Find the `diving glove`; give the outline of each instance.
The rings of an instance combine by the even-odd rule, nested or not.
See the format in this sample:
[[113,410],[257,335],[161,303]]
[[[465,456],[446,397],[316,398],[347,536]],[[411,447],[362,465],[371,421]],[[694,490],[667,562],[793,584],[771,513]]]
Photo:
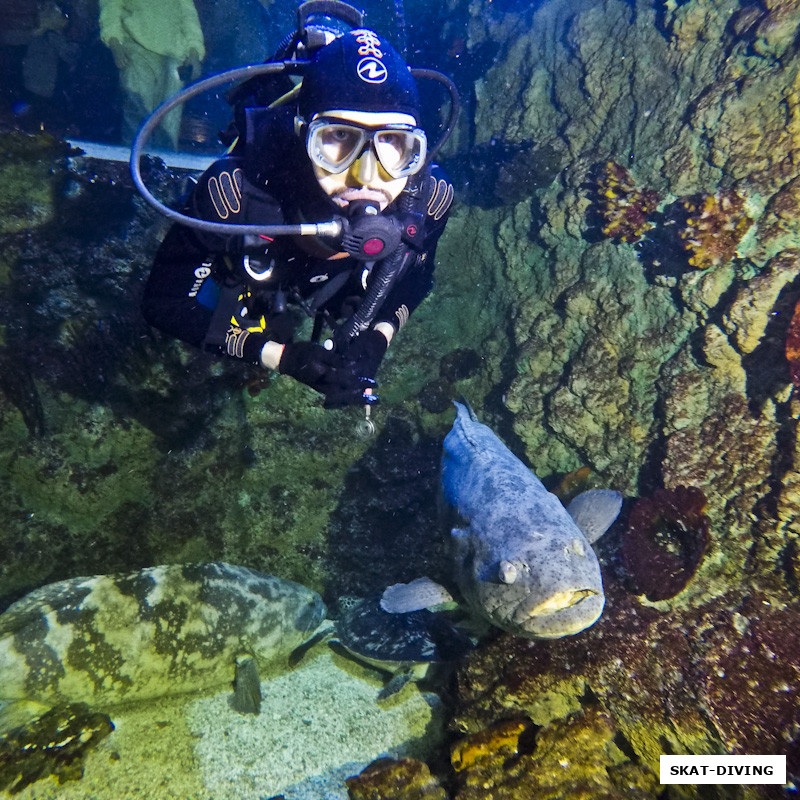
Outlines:
[[355,378],[374,380],[379,366],[388,346],[387,338],[380,332],[373,329],[360,333],[352,340],[341,353],[341,357]]
[[377,330],[367,330],[355,337],[340,353],[342,361],[342,372],[348,375],[347,381],[340,375],[340,386],[326,392],[325,408],[335,408],[350,405],[372,405],[379,402],[375,377],[379,366],[388,346],[387,338]]
[[295,379],[324,394],[340,384],[342,379],[347,379],[347,373],[342,370],[342,362],[339,356],[317,344],[310,342],[290,342],[285,345],[278,365],[278,371]]

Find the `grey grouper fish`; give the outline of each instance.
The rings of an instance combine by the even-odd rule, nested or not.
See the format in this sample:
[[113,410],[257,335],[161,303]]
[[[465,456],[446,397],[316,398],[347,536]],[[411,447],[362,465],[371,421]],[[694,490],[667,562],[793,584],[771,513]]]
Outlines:
[[75,578],[43,586],[10,606],[0,617],[0,701],[33,701],[50,706],[68,702],[86,702],[96,708],[221,686],[233,681],[237,663],[246,665],[246,673],[253,679],[255,667],[276,666],[315,631],[327,613],[319,594],[298,584],[225,563],[202,564],[158,566],[126,574]]
[[[487,426],[477,421],[466,405],[456,402],[457,417],[443,444],[442,483],[443,499],[463,523],[451,531],[456,581],[469,610],[497,627],[528,638],[554,638],[575,634],[592,625],[602,615],[604,596],[599,564],[591,545],[615,520],[621,508],[622,497],[618,492],[607,490],[588,491],[575,498],[567,509]],[[445,589],[426,578],[407,584],[398,584],[385,590],[382,600],[383,609],[399,614],[449,599]]]

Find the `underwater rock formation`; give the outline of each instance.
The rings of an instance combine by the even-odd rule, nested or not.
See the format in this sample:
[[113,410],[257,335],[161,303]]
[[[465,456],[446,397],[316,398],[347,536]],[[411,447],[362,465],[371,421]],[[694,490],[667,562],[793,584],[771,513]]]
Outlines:
[[551,800],[556,797],[565,800],[621,800],[625,798],[649,800],[657,787],[657,777],[651,770],[630,760],[615,744],[618,731],[611,714],[594,705],[566,719],[558,719],[539,727],[526,720],[500,720],[477,732],[460,739],[452,746],[451,771],[447,776],[452,792],[447,796],[436,781],[432,781],[425,765],[414,762],[381,759],[372,764],[358,776],[347,781],[351,800],[421,800],[448,796],[455,800]]
[[[504,719],[525,715],[546,732],[554,720],[565,720],[599,702],[611,726],[622,735],[617,740],[629,758],[632,752],[653,773],[658,775],[659,757],[667,747],[674,753],[735,752],[787,752],[791,773],[796,776],[800,763],[800,707],[797,703],[800,644],[796,627],[800,619],[798,605],[780,607],[755,596],[736,604],[727,597],[688,612],[665,614],[644,606],[612,583],[607,584],[608,603],[603,618],[592,628],[575,638],[533,643],[505,636],[473,653],[458,672],[458,706],[453,724],[460,732],[477,733]],[[572,775],[570,766],[561,774]]]
[[755,6],[747,6],[739,12],[735,21],[737,33],[741,36],[753,37],[753,49],[761,55],[780,58],[795,41],[798,23],[800,19],[800,7],[796,0],[765,0],[763,9]]
[[[4,187],[0,197],[0,235],[20,233],[29,228],[36,228],[51,222],[56,212],[55,200],[64,178],[63,169],[53,169],[53,163],[61,161],[69,150],[68,146],[45,133],[33,138],[16,131],[0,132],[0,181]],[[4,285],[8,283],[14,255],[19,252],[19,244],[11,253],[5,252],[0,256],[0,284]]]
[[492,761],[501,766],[508,758],[518,755],[519,749],[519,738],[529,725],[526,721],[512,720],[504,720],[480,732],[459,740],[451,747],[451,762],[453,769],[457,772],[471,769],[477,764]]
[[50,775],[54,776],[59,784],[69,780],[79,780],[83,774],[83,762],[86,754],[115,729],[108,715],[91,711],[86,703],[74,703],[52,709],[28,724],[5,733],[0,739],[0,789],[15,794],[34,782]]
[[415,759],[406,759],[396,760],[387,758],[374,761],[358,775],[346,779],[349,800],[446,800],[447,795],[444,789],[431,774],[427,765]]
[[679,231],[679,236],[689,254],[689,263],[699,269],[707,269],[724,264],[732,260],[743,237],[753,223],[745,208],[745,198],[734,190],[721,190],[714,194],[707,194],[703,196],[683,199],[680,205],[688,216]]
[[[655,782],[655,776],[631,764],[615,745],[616,728],[612,716],[598,708],[593,708],[564,720],[557,720],[538,731],[521,749],[523,753],[516,758],[517,749],[516,738],[512,747],[505,736],[492,737],[492,731],[503,727],[511,729],[516,723],[501,723],[470,738],[483,737],[485,747],[481,756],[461,766],[457,774],[455,800],[512,800],[523,797],[527,800],[543,800],[556,797],[566,800],[581,800],[585,798],[620,800],[625,797],[641,800],[652,796],[649,791]],[[639,773],[634,779],[633,770]]]
[[[466,217],[489,228],[495,251],[475,266],[476,280],[492,262],[513,302],[499,338],[507,337],[514,360],[504,372],[502,396],[528,460],[540,475],[564,474],[583,465],[629,495],[646,495],[658,487],[697,486],[705,495],[714,544],[688,587],[669,603],[697,604],[744,584],[789,597],[795,592],[792,569],[773,566],[793,564],[800,532],[798,487],[790,465],[797,464],[798,434],[785,349],[786,333],[799,292],[795,281],[800,160],[800,58],[785,42],[798,18],[797,4],[729,5],[702,0],[665,4],[555,0],[504,18],[509,27],[496,62],[478,83],[475,127],[479,137],[502,136],[507,141],[532,141],[571,153],[553,184],[498,218],[469,208]],[[646,186],[664,199],[665,209],[680,210],[646,232],[635,249],[588,237],[588,213],[597,200],[597,157],[634,172],[637,184],[615,177],[622,187]],[[473,12],[497,16],[484,1]],[[494,21],[493,34],[506,30]],[[685,269],[689,257],[698,269]]]
[[653,225],[649,218],[656,209],[660,200],[658,193],[651,189],[638,189],[629,171],[614,161],[609,161],[604,165],[598,185],[598,196],[601,216],[603,221],[602,233],[610,238],[629,243],[638,242]]
[[693,680],[703,712],[712,720],[726,748],[735,753],[773,752],[787,754],[787,773],[796,781],[800,773],[800,743],[797,736],[800,665],[800,639],[797,604],[785,607],[774,605],[764,597],[749,597],[733,614],[709,612],[697,620],[706,640],[701,655],[695,662]]
[[634,593],[645,595],[651,601],[665,600],[673,597],[683,590],[696,571],[709,545],[709,521],[704,511],[707,502],[703,493],[695,487],[679,486],[669,490],[660,487],[652,496],[638,499],[630,512],[627,528],[622,538],[621,552],[623,563],[632,580]]
[[772,254],[783,250],[795,248],[800,237],[800,177],[795,177],[783,185],[770,199],[759,222],[758,229],[758,240],[760,247],[764,249],[765,253]]

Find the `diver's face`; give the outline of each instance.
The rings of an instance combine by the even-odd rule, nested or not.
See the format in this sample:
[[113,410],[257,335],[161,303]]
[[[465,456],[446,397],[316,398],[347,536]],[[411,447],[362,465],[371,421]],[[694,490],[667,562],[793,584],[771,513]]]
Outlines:
[[[381,212],[404,190],[408,177],[394,178],[387,173],[378,159],[373,146],[367,146],[359,157],[343,172],[333,173],[313,162],[313,168],[317,179],[324,192],[341,208],[346,208],[352,200],[370,200],[376,202]],[[337,110],[315,115],[315,119],[319,117],[333,117],[344,122],[352,122],[364,127],[379,129],[394,125],[416,125],[414,118],[406,114],[394,112],[389,113]]]

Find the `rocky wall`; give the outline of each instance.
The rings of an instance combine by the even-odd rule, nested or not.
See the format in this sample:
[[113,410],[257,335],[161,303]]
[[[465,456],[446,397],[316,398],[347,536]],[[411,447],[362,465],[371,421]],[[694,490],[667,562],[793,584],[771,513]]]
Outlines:
[[[797,280],[798,73],[800,61],[792,34],[800,20],[800,11],[788,2],[755,6],[742,2],[576,2],[556,0],[499,17],[488,4],[472,3],[470,48],[491,36],[499,38],[498,59],[475,84],[474,154],[489,142],[533,143],[527,168],[536,170],[536,152],[558,163],[552,182],[503,207],[492,228],[484,228],[495,249],[491,268],[511,290],[509,344],[515,366],[503,394],[527,460],[539,474],[558,474],[586,465],[629,496],[645,495],[658,486],[694,485],[706,493],[713,544],[693,590],[700,599],[747,575],[757,582],[767,575],[774,591],[793,590],[791,575],[775,565],[796,549],[794,524],[775,510],[794,505],[790,476],[796,437],[784,343],[790,314],[800,292]],[[654,212],[646,208],[640,195],[619,192],[604,170],[616,163],[634,186],[656,197]],[[487,212],[471,207],[464,213],[477,222]]]

